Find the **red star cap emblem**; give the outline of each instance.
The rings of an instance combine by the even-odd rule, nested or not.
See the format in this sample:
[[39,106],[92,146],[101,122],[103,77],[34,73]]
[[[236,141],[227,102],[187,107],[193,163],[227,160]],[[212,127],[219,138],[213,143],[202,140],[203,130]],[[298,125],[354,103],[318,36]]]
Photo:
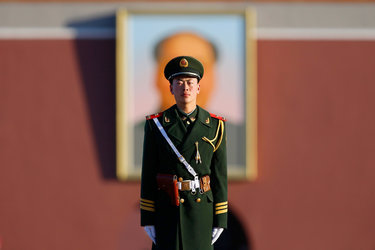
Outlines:
[[184,68],[188,67],[188,61],[184,58],[182,58],[179,63],[180,67],[184,67]]

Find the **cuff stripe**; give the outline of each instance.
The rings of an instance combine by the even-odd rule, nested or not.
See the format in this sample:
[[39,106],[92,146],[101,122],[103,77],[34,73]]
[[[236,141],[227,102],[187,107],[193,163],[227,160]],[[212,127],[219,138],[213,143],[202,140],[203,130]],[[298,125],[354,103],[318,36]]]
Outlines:
[[145,206],[153,208],[155,207],[155,205],[142,202],[140,204],[141,206]]
[[222,210],[215,211],[217,212],[215,213],[216,215],[224,213],[227,213],[228,210],[226,209]]
[[140,198],[141,202],[149,203],[154,204],[155,202],[154,201],[141,198],[141,200]]
[[152,211],[150,212],[155,212],[155,209],[154,208],[146,207],[145,207],[141,205],[140,208],[141,210]]
[[218,203],[214,206],[219,207],[217,206],[227,205],[228,203],[228,201],[224,202]]
[[215,208],[216,210],[227,209],[228,207],[228,205],[223,205],[225,206],[218,206]]

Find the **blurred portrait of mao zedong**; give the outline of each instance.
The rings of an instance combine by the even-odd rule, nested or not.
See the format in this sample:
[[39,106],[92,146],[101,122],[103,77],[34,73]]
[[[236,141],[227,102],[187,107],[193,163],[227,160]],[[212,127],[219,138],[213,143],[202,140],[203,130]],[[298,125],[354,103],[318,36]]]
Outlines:
[[[171,93],[170,88],[170,84],[164,75],[164,69],[166,64],[173,58],[180,56],[190,56],[199,60],[204,65],[204,76],[200,82],[200,92],[197,98],[197,105],[206,108],[213,96],[217,87],[217,78],[216,65],[220,56],[219,52],[214,43],[199,34],[189,31],[182,31],[168,35],[157,42],[153,50],[156,68],[155,73],[154,82],[149,84],[154,84],[159,100],[158,105],[153,106],[151,112],[157,113],[165,110],[172,106],[175,102],[174,97]],[[228,153],[228,168],[230,165],[245,166],[245,124],[233,124],[229,119],[227,123]],[[134,161],[137,166],[141,166],[141,160],[142,156],[144,120],[134,126]],[[217,114],[224,117],[227,115],[219,110]],[[230,88],[230,83],[228,82],[225,87]],[[226,100],[222,100],[224,103]],[[145,116],[150,114],[144,114]]]

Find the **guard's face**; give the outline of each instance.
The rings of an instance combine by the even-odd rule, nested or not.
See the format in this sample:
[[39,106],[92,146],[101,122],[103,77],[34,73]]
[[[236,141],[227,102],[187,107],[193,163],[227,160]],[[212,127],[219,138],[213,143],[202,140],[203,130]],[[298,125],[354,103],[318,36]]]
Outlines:
[[198,82],[197,78],[184,76],[180,76],[182,77],[177,77],[173,79],[172,83],[170,86],[170,90],[171,92],[174,96],[176,103],[182,105],[192,104],[196,104],[197,96],[199,93],[200,89],[200,85]]

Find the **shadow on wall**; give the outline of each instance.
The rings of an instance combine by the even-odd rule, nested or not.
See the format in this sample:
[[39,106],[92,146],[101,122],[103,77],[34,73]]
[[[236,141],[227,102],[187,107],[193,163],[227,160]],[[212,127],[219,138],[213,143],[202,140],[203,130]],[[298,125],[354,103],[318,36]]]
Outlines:
[[[116,53],[116,45],[115,38],[86,38],[94,29],[103,28],[115,29],[115,12],[107,16],[68,22],[66,26],[76,29],[76,33],[80,38],[75,40],[75,47],[79,64],[80,71],[88,105],[91,122],[99,163],[101,173],[103,178],[108,179],[116,179],[116,132],[116,106],[115,97],[116,75],[115,67]],[[90,34],[95,36],[95,33]]]
[[240,220],[239,219],[231,209],[229,209],[228,214],[228,226],[227,230],[224,230],[222,234],[215,244],[214,250],[219,250],[251,250],[252,248],[250,242],[251,244],[251,239],[247,239],[245,230],[244,229]]

